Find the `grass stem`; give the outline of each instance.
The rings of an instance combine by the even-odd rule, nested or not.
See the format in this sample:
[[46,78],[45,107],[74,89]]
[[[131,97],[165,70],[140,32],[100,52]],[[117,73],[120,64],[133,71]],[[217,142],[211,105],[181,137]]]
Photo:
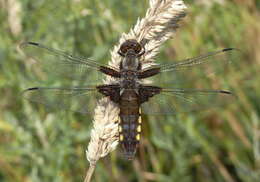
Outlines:
[[90,182],[92,177],[93,176],[96,165],[94,164],[90,164],[90,165],[86,173],[86,175],[84,181],[85,182]]

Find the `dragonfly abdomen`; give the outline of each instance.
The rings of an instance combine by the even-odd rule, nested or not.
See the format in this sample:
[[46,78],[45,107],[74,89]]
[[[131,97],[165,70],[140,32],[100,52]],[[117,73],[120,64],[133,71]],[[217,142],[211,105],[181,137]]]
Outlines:
[[134,90],[126,90],[122,93],[119,104],[120,106],[120,113],[119,134],[119,138],[125,157],[130,160],[133,159],[140,140],[141,124],[141,118],[139,110],[140,105],[139,103],[138,96]]

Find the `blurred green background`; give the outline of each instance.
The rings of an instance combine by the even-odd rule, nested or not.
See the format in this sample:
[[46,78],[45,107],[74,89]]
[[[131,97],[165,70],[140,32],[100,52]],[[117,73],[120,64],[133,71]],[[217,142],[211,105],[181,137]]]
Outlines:
[[[194,182],[260,182],[260,56],[260,0],[228,0],[214,1],[201,0],[193,1],[185,1],[188,8],[188,13],[176,35],[163,46],[157,60],[166,60],[170,61],[195,56],[201,53],[226,47],[237,47],[243,52],[235,62],[229,72],[225,76],[217,75],[217,80],[210,81],[201,79],[185,84],[191,87],[202,85],[206,88],[213,87],[216,82],[235,92],[238,98],[236,102],[222,109],[218,108],[209,112],[187,113],[175,116],[157,117],[143,116],[144,128],[141,147],[136,160],[132,162],[126,161],[119,152],[119,148],[110,155],[99,161],[93,179],[98,182],[109,181],[131,181]],[[106,63],[110,58],[109,52],[118,40],[122,32],[127,32],[135,23],[138,17],[144,16],[149,1],[133,0],[129,1],[111,0],[58,0],[54,1],[48,0],[0,0],[0,107],[0,182],[38,182],[82,181],[88,166],[85,153],[90,137],[92,116],[63,111],[59,112],[54,112],[43,106],[36,106],[21,97],[21,91],[29,85],[31,81],[30,66],[24,54],[17,48],[20,42],[26,40],[40,42],[51,47],[56,47]]]

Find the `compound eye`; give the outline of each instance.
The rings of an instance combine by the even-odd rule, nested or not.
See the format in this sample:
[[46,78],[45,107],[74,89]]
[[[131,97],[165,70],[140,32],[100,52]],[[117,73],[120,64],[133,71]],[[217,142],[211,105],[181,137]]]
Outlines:
[[142,49],[141,45],[135,40],[134,39],[130,39],[126,41],[121,45],[120,50],[121,53],[126,54],[129,50],[133,50],[136,54],[140,53],[140,52]]
[[127,54],[128,46],[124,44],[123,44],[122,44],[120,48],[120,51],[125,54],[126,52]]
[[136,54],[137,53],[138,55],[138,52],[139,54],[142,48],[140,44],[138,43],[134,43],[134,47],[133,48]]

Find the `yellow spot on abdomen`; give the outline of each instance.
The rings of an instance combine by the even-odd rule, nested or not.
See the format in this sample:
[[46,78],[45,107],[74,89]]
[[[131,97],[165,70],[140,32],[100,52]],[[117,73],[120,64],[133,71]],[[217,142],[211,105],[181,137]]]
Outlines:
[[140,139],[140,134],[137,134],[136,136],[136,140],[139,141]]
[[141,125],[139,124],[137,128],[137,132],[141,132]]
[[143,123],[142,122],[141,116],[139,116],[138,121],[139,124]]
[[119,136],[119,140],[122,141],[124,140],[124,137],[121,133]]
[[119,126],[119,132],[122,132],[122,126]]

